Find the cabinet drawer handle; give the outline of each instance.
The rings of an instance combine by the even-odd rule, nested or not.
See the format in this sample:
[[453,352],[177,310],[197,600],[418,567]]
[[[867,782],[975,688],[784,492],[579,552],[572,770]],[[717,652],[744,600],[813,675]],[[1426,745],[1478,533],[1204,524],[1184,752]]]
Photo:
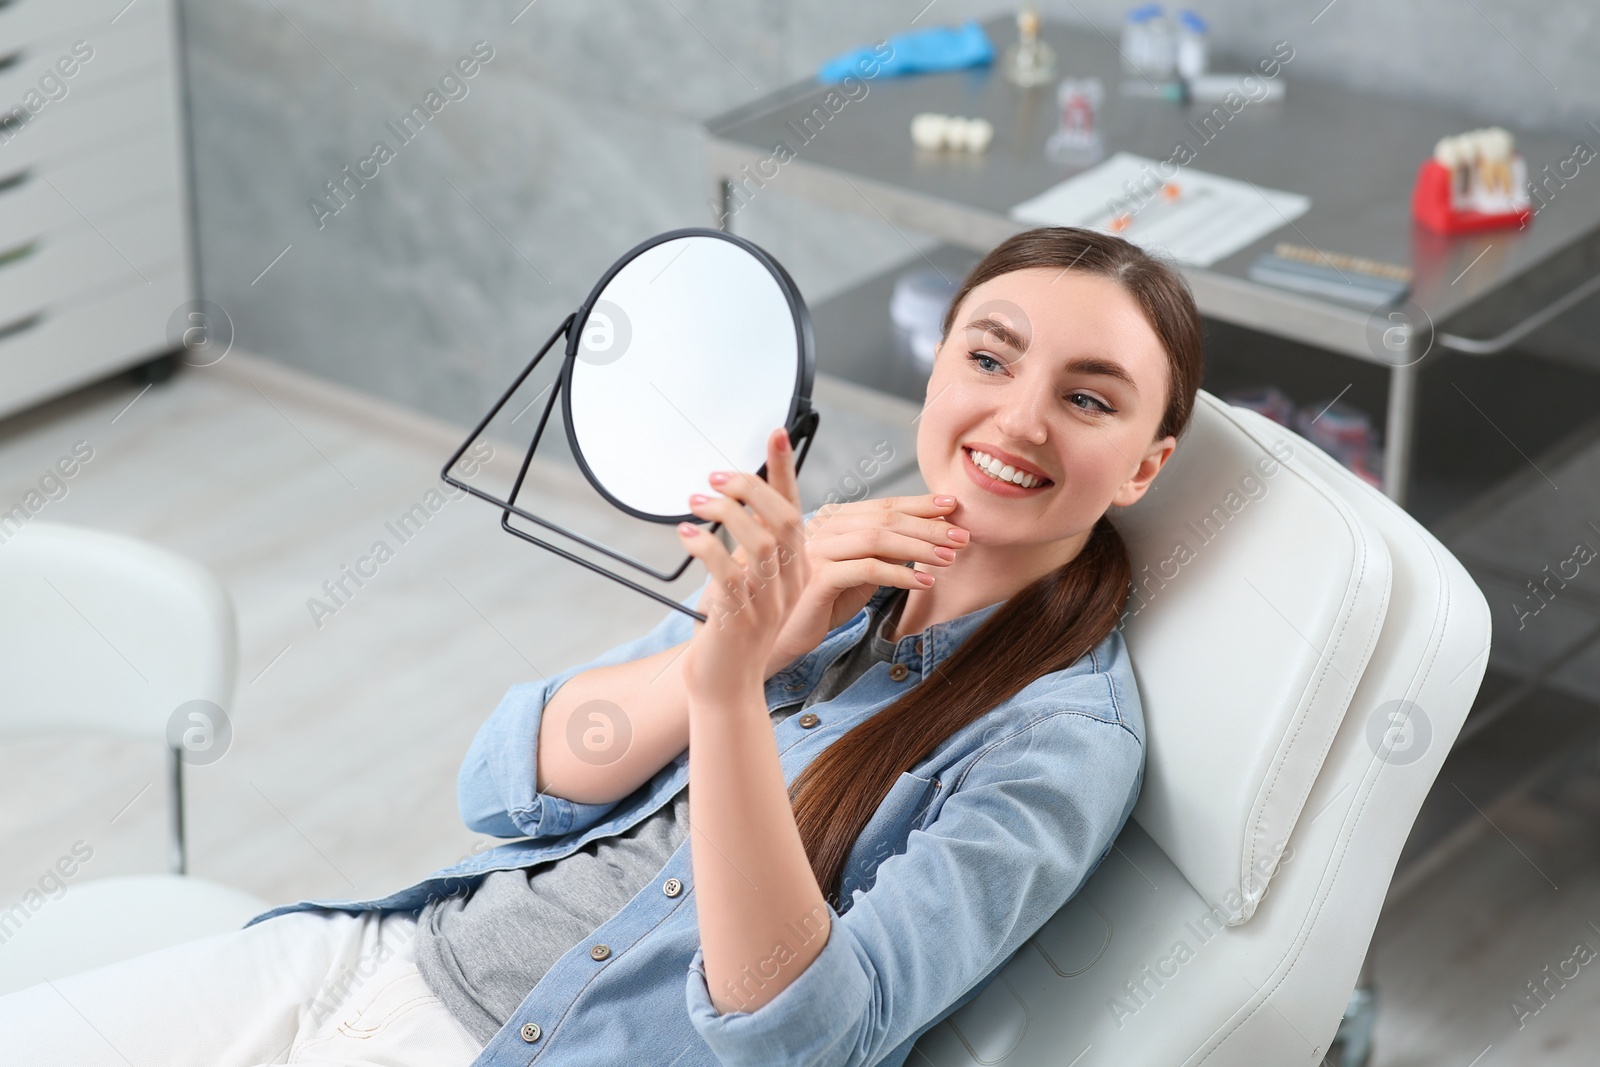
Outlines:
[[0,342],[6,341],[13,336],[27,331],[37,326],[44,318],[44,312],[37,312],[29,316],[0,326]]
[[0,269],[13,263],[26,258],[31,255],[37,250],[39,241],[35,240],[23,245],[6,250],[0,252]]

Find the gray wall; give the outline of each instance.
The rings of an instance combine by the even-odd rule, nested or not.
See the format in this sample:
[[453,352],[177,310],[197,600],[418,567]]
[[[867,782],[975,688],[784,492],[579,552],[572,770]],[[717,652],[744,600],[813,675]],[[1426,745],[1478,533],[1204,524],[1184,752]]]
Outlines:
[[[678,226],[711,224],[700,121],[808,75],[829,55],[904,30],[927,0],[536,0],[483,0],[452,4],[434,0],[185,0],[204,292],[233,316],[238,346],[459,423],[472,422],[616,255],[648,235]],[[1296,46],[1295,75],[1334,79],[1382,93],[1457,102],[1495,120],[1580,132],[1600,111],[1600,65],[1593,61],[1600,12],[1580,0],[1528,6],[1508,0],[1348,0],[1272,3],[1262,0],[1194,0],[1227,50],[1248,57],[1285,38]],[[926,246],[923,235],[898,233],[874,217],[836,215],[783,195],[781,174],[775,187],[739,213],[735,227],[786,263],[809,301],[818,302]],[[481,39],[495,56],[411,143],[402,144],[384,125],[407,113]],[[318,222],[309,199],[338,206],[323,185],[371,153],[380,138],[396,153],[337,213]],[[1046,0],[1048,17],[1094,23],[1113,35],[1125,5],[1104,0]],[[937,0],[918,26],[1011,10],[1007,4]]]

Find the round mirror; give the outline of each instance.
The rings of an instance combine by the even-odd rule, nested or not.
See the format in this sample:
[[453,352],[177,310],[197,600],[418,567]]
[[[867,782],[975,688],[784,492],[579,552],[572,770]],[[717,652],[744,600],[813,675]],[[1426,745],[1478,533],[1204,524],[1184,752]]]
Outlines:
[[568,337],[562,405],[571,449],[581,470],[602,495],[636,517],[662,522],[697,521],[687,508],[690,493],[713,493],[707,475],[718,469],[764,473],[767,436],[779,425],[795,431],[796,415],[808,409],[814,366],[813,342],[808,313],[798,290],[781,265],[752,243],[715,229],[686,229],[660,234],[636,246],[606,272],[577,313]]

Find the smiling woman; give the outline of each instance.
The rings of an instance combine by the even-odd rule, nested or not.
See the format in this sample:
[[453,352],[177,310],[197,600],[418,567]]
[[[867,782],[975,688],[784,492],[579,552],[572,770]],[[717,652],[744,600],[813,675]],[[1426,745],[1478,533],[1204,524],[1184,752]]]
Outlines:
[[[930,586],[909,589],[891,640],[999,603],[999,608],[953,653],[939,672],[824,750],[791,787],[796,820],[820,886],[832,897],[853,844],[897,778],[958,731],[1047,674],[1067,670],[1113,633],[1131,594],[1132,571],[1126,547],[1105,513],[1139,501],[1172,452],[1189,419],[1204,372],[1200,317],[1184,279],[1170,266],[1121,238],[1079,228],[1051,227],[1022,232],[994,248],[973,268],[949,305],[918,425],[918,462],[929,491],[958,498],[947,520],[969,531],[972,539]],[[1015,484],[1019,473],[1043,479],[1032,487]]]

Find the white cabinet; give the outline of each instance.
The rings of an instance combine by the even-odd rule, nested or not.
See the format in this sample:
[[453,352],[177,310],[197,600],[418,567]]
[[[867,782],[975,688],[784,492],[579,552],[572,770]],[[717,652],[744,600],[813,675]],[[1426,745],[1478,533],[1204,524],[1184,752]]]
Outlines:
[[0,0],[0,417],[173,349],[167,323],[196,294],[176,0]]

